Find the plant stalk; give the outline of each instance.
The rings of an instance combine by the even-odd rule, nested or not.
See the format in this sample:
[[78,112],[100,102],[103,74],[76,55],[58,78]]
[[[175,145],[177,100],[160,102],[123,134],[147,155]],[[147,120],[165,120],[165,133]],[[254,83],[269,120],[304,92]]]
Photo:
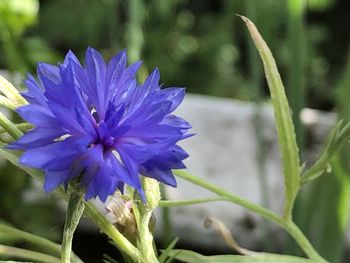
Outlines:
[[[38,252],[33,251],[10,246],[0,245],[0,255],[1,255],[18,258],[22,259],[31,260],[35,262],[56,263],[60,263],[60,259],[53,256]],[[8,262],[13,262],[11,261],[5,261]]]
[[64,229],[63,236],[61,252],[61,263],[71,263],[71,256],[72,244],[73,236],[82,215],[85,207],[84,202],[84,192],[82,188],[72,186],[71,193],[69,194],[67,214],[66,217]]
[[189,173],[185,171],[181,170],[173,170],[173,173],[179,177],[185,180],[202,187],[220,196],[225,197],[231,202],[242,206],[277,224],[287,231],[295,240],[309,258],[323,262],[328,262],[320,256],[309,241],[296,225],[291,220],[287,220],[283,218],[271,211],[263,207],[253,203],[249,201],[239,197],[225,190]]

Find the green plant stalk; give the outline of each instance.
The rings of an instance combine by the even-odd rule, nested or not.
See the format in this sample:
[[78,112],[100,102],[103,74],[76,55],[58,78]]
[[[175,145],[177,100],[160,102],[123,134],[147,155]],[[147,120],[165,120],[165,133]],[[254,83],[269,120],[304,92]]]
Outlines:
[[[162,224],[162,237],[161,237],[163,245],[167,245],[166,246],[171,242],[174,235],[173,232],[173,230],[171,222],[171,210],[170,208],[166,206],[162,206],[161,212]],[[158,205],[161,206],[161,204],[160,203],[165,201],[166,203],[167,197],[167,196],[164,185],[162,185],[164,184],[160,185],[160,189],[162,197],[164,200],[159,203]]]
[[292,118],[294,124],[297,141],[299,149],[303,149],[303,127],[300,118],[301,111],[304,105],[305,89],[304,71],[305,59],[304,25],[304,14],[306,2],[305,0],[288,0],[287,7],[288,5],[288,48],[290,55],[290,59],[288,65],[288,79],[287,92],[291,108],[293,112]]
[[15,139],[17,139],[23,135],[22,131],[14,124],[9,120],[8,119],[1,111],[0,114],[0,126],[11,136]]
[[152,214],[152,210],[148,209],[145,209],[142,213],[141,220],[140,222],[138,232],[139,230],[139,237],[138,246],[144,260],[144,262],[151,263],[158,263],[157,257],[155,255],[153,245],[153,236],[150,231],[149,228],[149,224]]
[[129,48],[129,62],[133,63],[139,59],[140,59],[142,47],[144,42],[142,28],[144,18],[145,14],[144,9],[145,9],[144,4],[142,0],[131,0],[127,2],[128,6],[128,13],[129,19],[127,28],[126,39],[127,45]]
[[[58,257],[60,257],[61,251],[61,246],[49,240],[39,236],[18,229],[4,224],[0,224],[0,233],[7,234],[14,238],[18,240],[24,241],[34,246],[43,250],[48,253]],[[72,254],[72,262],[77,263],[83,262],[74,254]]]
[[147,201],[145,205],[139,198],[136,199],[138,204],[137,209],[139,212],[139,218],[137,219],[138,223],[138,235],[137,246],[145,261],[151,263],[158,263],[157,257],[155,253],[156,251],[154,247],[154,239],[150,229],[151,229],[150,222],[152,215],[152,211],[157,207],[161,197],[159,185],[159,182],[154,179],[143,177],[142,180],[142,186],[144,190]]
[[143,262],[142,257],[140,253],[135,246],[132,245],[114,226],[101,214],[91,202],[87,202],[86,204],[85,211],[86,216],[97,226],[99,227],[102,232],[103,232],[113,240],[119,248],[120,249],[128,255],[136,262]]
[[159,203],[159,207],[176,207],[194,205],[204,203],[220,201],[227,201],[229,200],[225,197],[220,197],[220,196],[218,197],[213,197],[203,198],[184,200],[161,200]]
[[256,213],[269,220],[277,224],[287,231],[295,240],[303,250],[307,256],[311,259],[319,260],[321,262],[328,262],[322,258],[313,247],[312,245],[296,225],[292,221],[283,219],[278,215],[267,209],[256,204],[252,203],[229,192],[202,179],[182,170],[173,170],[173,173],[177,176],[185,180],[202,187],[222,197],[225,197],[229,201],[244,207],[251,211]]
[[19,91],[6,79],[2,76],[0,74],[0,90],[13,104],[14,102],[16,107],[22,106],[28,104],[28,103],[24,97],[20,95]]
[[72,188],[70,194],[69,192],[68,206],[65,223],[63,234],[63,237],[61,251],[61,263],[71,263],[71,258],[72,242],[74,233],[77,227],[84,210],[85,205],[84,204],[84,195],[85,191],[79,186],[75,187],[75,184],[71,186]]
[[16,110],[17,106],[12,102],[14,101],[12,101],[6,97],[2,95],[0,95],[0,106],[13,110]]
[[0,233],[8,234],[12,236],[13,237],[20,239],[29,243],[39,248],[45,249],[46,252],[60,257],[60,253],[61,249],[59,245],[51,241],[33,234],[26,232],[10,226],[2,224],[0,224]]
[[[14,124],[20,131],[25,132],[33,128],[33,126],[31,124],[27,123],[21,123],[17,124]],[[1,133],[5,133],[7,132],[4,128],[0,127],[0,135]]]
[[35,262],[54,263],[60,263],[60,259],[56,257],[42,253],[24,249],[9,246],[1,245],[0,246],[0,255],[1,255],[18,258],[35,261]]

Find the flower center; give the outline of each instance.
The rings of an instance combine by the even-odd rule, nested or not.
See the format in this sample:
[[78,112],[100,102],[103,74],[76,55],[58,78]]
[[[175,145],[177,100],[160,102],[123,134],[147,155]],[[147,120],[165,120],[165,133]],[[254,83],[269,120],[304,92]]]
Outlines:
[[98,125],[97,130],[97,137],[95,141],[95,144],[99,144],[103,146],[104,150],[104,151],[111,150],[112,150],[115,143],[115,138],[110,135],[110,132],[108,127],[104,122],[100,122]]

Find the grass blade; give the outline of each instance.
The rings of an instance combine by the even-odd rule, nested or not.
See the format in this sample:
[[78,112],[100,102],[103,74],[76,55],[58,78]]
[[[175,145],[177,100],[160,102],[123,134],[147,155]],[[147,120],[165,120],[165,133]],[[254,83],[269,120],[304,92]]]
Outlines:
[[282,158],[285,186],[285,194],[284,217],[287,220],[291,220],[293,204],[299,189],[299,184],[300,168],[297,143],[290,111],[283,84],[274,59],[271,52],[255,26],[248,18],[241,16],[247,27],[263,62],[265,74],[267,79],[274,111],[275,120],[277,128],[278,138]]

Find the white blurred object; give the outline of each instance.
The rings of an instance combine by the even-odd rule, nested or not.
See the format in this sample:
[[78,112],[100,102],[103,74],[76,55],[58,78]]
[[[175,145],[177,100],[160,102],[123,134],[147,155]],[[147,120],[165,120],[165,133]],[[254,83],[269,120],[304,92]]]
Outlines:
[[[256,104],[221,98],[187,94],[183,103],[176,113],[192,124],[195,136],[180,143],[191,156],[185,161],[189,172],[230,191],[255,203],[262,204],[261,179],[259,174],[258,157],[258,143],[254,124],[257,112],[259,112],[262,120],[260,130],[263,146],[265,150],[265,173],[268,191],[268,203],[271,209],[281,214],[283,202],[283,178],[272,108],[270,104],[265,104],[258,108]],[[175,233],[182,241],[204,247],[214,249],[226,248],[225,244],[216,233],[205,228],[203,224],[207,217],[216,217],[223,221],[233,233],[240,245],[249,248],[261,247],[263,240],[263,234],[266,227],[260,217],[253,214],[241,207],[227,202],[215,202],[184,207],[171,208],[171,220]],[[307,133],[315,145],[313,151],[318,151],[320,144],[328,134],[330,127],[336,122],[336,116],[331,113],[326,113],[309,109],[304,109],[301,115],[302,120],[306,126]],[[166,187],[166,194],[169,200],[179,200],[215,196],[213,194],[178,178],[178,188]],[[269,237],[271,242],[280,241],[284,238],[278,226],[271,225],[274,235]],[[161,230],[161,217],[159,208],[156,215],[158,234]]]

